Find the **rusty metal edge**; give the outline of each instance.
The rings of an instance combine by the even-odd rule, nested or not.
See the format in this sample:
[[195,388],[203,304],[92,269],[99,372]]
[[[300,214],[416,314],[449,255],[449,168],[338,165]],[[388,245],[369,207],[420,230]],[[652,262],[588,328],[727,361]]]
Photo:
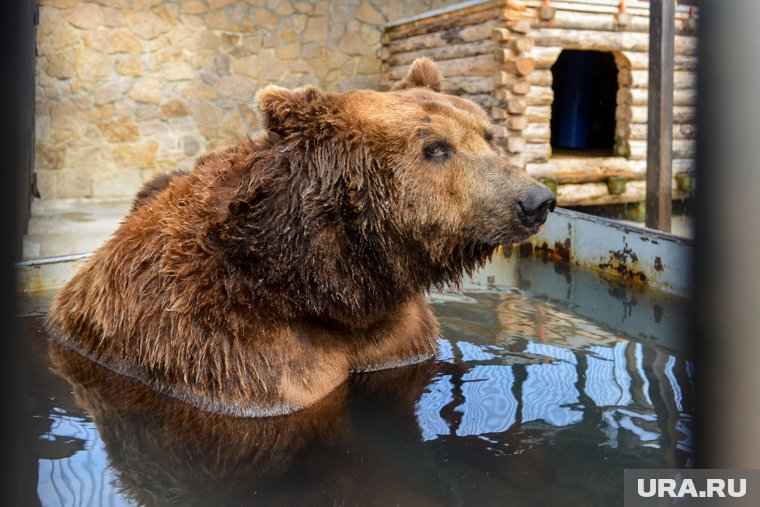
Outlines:
[[694,247],[694,241],[658,231],[630,225],[603,218],[558,208],[549,218],[540,231],[523,245],[522,249],[529,248],[534,255],[546,257],[602,273],[607,276],[684,297],[690,297],[692,293],[691,266]]

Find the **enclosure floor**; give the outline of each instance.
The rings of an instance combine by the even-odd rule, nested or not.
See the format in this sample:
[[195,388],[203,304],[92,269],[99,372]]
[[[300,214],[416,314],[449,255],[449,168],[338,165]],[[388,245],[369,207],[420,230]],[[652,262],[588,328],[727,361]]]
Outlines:
[[32,204],[32,215],[29,223],[28,234],[23,237],[23,260],[90,252],[98,248],[112,233],[129,210],[131,205],[131,200],[66,199],[51,200],[35,199]]

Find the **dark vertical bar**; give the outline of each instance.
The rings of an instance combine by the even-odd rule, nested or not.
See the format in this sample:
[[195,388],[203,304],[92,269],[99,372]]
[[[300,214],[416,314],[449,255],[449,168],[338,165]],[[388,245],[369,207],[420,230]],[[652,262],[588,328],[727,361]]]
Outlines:
[[760,432],[757,424],[760,419],[760,314],[758,300],[760,292],[760,270],[757,265],[760,248],[760,83],[760,67],[758,63],[760,4],[757,0],[735,0],[727,2],[705,0],[698,6],[698,87],[697,176],[695,230],[696,235],[694,332],[699,341],[696,372],[698,388],[698,467],[760,469]]
[[651,228],[669,232],[671,228],[672,188],[672,143],[675,18],[675,0],[652,0],[650,8],[649,53],[648,129],[647,138],[648,151],[647,162],[646,225]]
[[2,479],[3,505],[33,505],[35,500],[22,499],[25,475],[30,468],[36,467],[36,460],[32,459],[19,438],[21,425],[20,402],[29,402],[21,389],[22,374],[19,368],[19,327],[16,314],[14,261],[18,259],[21,243],[19,213],[21,209],[19,192],[29,193],[29,188],[22,187],[22,172],[28,170],[29,152],[29,119],[33,113],[29,108],[28,94],[29,76],[33,75],[35,46],[33,25],[34,3],[30,0],[4,0],[0,5],[0,57],[4,74],[0,80],[0,140],[3,144],[3,164],[0,173],[0,233],[3,241],[0,245],[0,361],[6,362],[0,366],[0,387],[4,413],[0,421]]

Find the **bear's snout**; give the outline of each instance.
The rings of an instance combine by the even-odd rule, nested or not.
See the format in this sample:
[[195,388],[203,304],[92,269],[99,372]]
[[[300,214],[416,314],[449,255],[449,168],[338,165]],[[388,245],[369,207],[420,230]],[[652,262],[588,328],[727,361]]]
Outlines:
[[548,213],[554,210],[556,206],[556,199],[554,193],[546,187],[543,186],[530,189],[516,204],[517,215],[523,226],[530,228],[539,226],[545,222],[548,216]]

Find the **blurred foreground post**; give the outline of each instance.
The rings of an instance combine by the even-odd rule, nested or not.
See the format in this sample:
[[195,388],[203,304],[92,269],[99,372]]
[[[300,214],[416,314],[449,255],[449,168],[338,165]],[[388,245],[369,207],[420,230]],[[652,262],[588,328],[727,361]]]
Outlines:
[[650,228],[671,232],[672,185],[672,153],[674,65],[675,17],[675,0],[652,0],[650,8],[649,49],[649,72],[647,148],[646,225]]
[[711,1],[701,2],[699,11],[698,156],[696,227],[697,252],[695,266],[696,281],[694,330],[699,341],[697,374],[699,382],[698,447],[698,466],[716,468],[760,468],[760,60],[757,55],[760,50],[760,3],[756,0]]

